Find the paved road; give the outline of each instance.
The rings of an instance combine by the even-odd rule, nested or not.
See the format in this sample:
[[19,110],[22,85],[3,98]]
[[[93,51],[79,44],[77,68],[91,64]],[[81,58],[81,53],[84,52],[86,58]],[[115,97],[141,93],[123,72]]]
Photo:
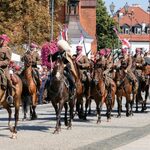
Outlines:
[[[13,140],[9,138],[10,133],[7,127],[7,114],[5,110],[0,110],[0,150],[69,150],[73,149],[84,150],[112,150],[110,149],[123,150],[133,149],[139,150],[144,149],[148,150],[150,146],[150,141],[149,143],[148,137],[150,140],[150,104],[148,104],[148,110],[144,113],[134,113],[134,117],[126,117],[124,112],[122,115],[122,118],[116,118],[116,111],[113,112],[113,116],[111,122],[107,122],[105,116],[102,116],[102,123],[98,125],[96,123],[96,117],[94,109],[96,104],[93,101],[92,106],[92,115],[88,117],[88,121],[79,120],[76,116],[74,121],[72,130],[67,130],[63,123],[62,125],[62,129],[60,134],[53,135],[55,124],[55,116],[54,111],[51,105],[52,104],[38,105],[37,109],[38,119],[34,121],[27,121],[23,122],[21,119],[19,122],[19,128],[18,135],[17,139]],[[22,113],[20,110],[20,120],[22,117]],[[102,114],[106,113],[104,110]],[[116,110],[116,108],[113,109]]]

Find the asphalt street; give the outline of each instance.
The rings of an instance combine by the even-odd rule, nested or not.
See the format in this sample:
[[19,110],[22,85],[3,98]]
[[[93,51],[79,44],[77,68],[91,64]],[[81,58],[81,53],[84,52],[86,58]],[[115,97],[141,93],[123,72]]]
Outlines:
[[[20,118],[19,122],[17,139],[10,139],[11,134],[8,129],[7,122],[7,114],[6,110],[2,109],[0,111],[0,150],[61,150],[69,150],[73,149],[84,150],[112,150],[110,149],[123,150],[132,149],[141,150],[145,149],[148,150],[150,146],[149,138],[150,141],[150,104],[148,99],[148,108],[144,113],[138,112],[140,113],[134,113],[134,116],[128,117],[125,116],[125,112],[122,113],[122,118],[116,118],[117,114],[116,110],[117,106],[115,105],[114,111],[112,112],[113,116],[112,117],[111,122],[107,122],[105,114],[105,105],[103,108],[102,116],[102,120],[101,124],[96,124],[96,118],[97,120],[95,109],[95,104],[93,100],[92,105],[92,114],[87,117],[87,121],[80,120],[76,115],[73,122],[73,126],[71,130],[67,130],[62,119],[62,128],[60,133],[54,135],[53,132],[55,128],[55,123],[56,123],[54,110],[51,104],[37,105],[37,112],[38,116],[37,120],[31,121],[22,121],[22,117],[23,115],[20,109]],[[125,110],[125,108],[122,109]]]

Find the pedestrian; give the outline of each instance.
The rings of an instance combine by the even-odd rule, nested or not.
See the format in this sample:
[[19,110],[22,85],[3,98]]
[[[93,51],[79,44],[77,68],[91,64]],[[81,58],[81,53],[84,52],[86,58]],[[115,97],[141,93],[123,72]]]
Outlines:
[[42,99],[44,98],[43,95],[44,97],[45,85],[48,78],[47,67],[45,66],[42,67],[42,73],[41,71],[40,77],[42,81],[40,88],[39,99],[39,104],[45,103],[46,102]]

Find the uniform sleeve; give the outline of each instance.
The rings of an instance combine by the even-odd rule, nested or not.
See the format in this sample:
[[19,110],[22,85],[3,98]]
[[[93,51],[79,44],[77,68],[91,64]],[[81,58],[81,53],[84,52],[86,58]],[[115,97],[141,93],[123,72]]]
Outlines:
[[5,57],[3,61],[0,61],[0,67],[4,67],[9,65],[11,58],[11,54],[12,54],[10,49],[8,47],[5,52]]
[[89,68],[90,67],[90,63],[87,57],[85,55],[84,60],[83,68],[84,67],[85,68]]
[[132,59],[130,55],[128,58],[128,63],[127,70],[130,70],[132,66]]

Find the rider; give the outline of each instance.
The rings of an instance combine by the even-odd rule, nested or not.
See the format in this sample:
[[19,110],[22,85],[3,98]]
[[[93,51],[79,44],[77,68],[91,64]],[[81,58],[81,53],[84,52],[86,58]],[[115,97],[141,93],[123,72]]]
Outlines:
[[142,70],[144,63],[144,59],[142,55],[142,49],[138,48],[136,48],[136,53],[133,58],[133,68],[136,76],[138,80],[138,86],[139,84],[138,93],[138,97],[142,102],[143,97],[142,99],[141,92],[141,86],[142,74]]
[[[37,65],[40,64],[40,57],[37,51],[38,45],[37,45],[33,43],[31,43],[30,48],[31,49],[27,51],[24,55],[30,55],[32,59],[32,65],[33,71],[33,75],[36,81],[38,91],[39,93],[41,83],[40,80],[39,72],[38,69]],[[22,59],[23,61],[23,57],[24,57],[23,55]]]
[[[85,74],[87,77],[87,72],[90,66],[90,63],[88,57],[82,54],[82,46],[77,46],[76,49],[76,54],[77,52],[76,58],[76,62],[79,67],[81,74],[81,75],[83,78]],[[85,82],[85,79],[82,78],[82,82]]]
[[0,34],[0,68],[2,68],[3,69],[7,79],[7,87],[3,87],[3,88],[8,89],[8,94],[7,101],[9,105],[13,104],[13,95],[12,97],[13,86],[11,81],[9,72],[8,68],[11,58],[11,53],[12,53],[10,48],[8,46],[9,41],[10,43],[10,39],[6,34],[2,34],[1,36]]
[[111,49],[107,49],[109,48],[105,49],[105,58],[106,60],[105,65],[105,69],[103,73],[104,77],[105,77],[105,81],[106,87],[108,91],[108,98],[111,99],[111,90],[114,85],[113,76],[113,71],[112,73],[113,69],[113,59],[111,53]]
[[126,74],[127,74],[129,79],[132,83],[133,87],[133,91],[136,91],[138,88],[138,83],[136,78],[131,69],[132,65],[132,57],[129,55],[128,54],[127,49],[121,49],[122,58],[121,59],[121,69],[123,69]]
[[75,82],[73,78],[74,75],[74,78],[78,78],[77,77],[74,67],[72,60],[71,52],[71,48],[67,42],[68,41],[62,40],[61,40],[57,42],[57,47],[58,45],[59,50],[63,57],[63,61],[65,65],[64,70],[64,74],[68,80],[69,84],[69,96],[71,100],[74,96],[75,92]]

